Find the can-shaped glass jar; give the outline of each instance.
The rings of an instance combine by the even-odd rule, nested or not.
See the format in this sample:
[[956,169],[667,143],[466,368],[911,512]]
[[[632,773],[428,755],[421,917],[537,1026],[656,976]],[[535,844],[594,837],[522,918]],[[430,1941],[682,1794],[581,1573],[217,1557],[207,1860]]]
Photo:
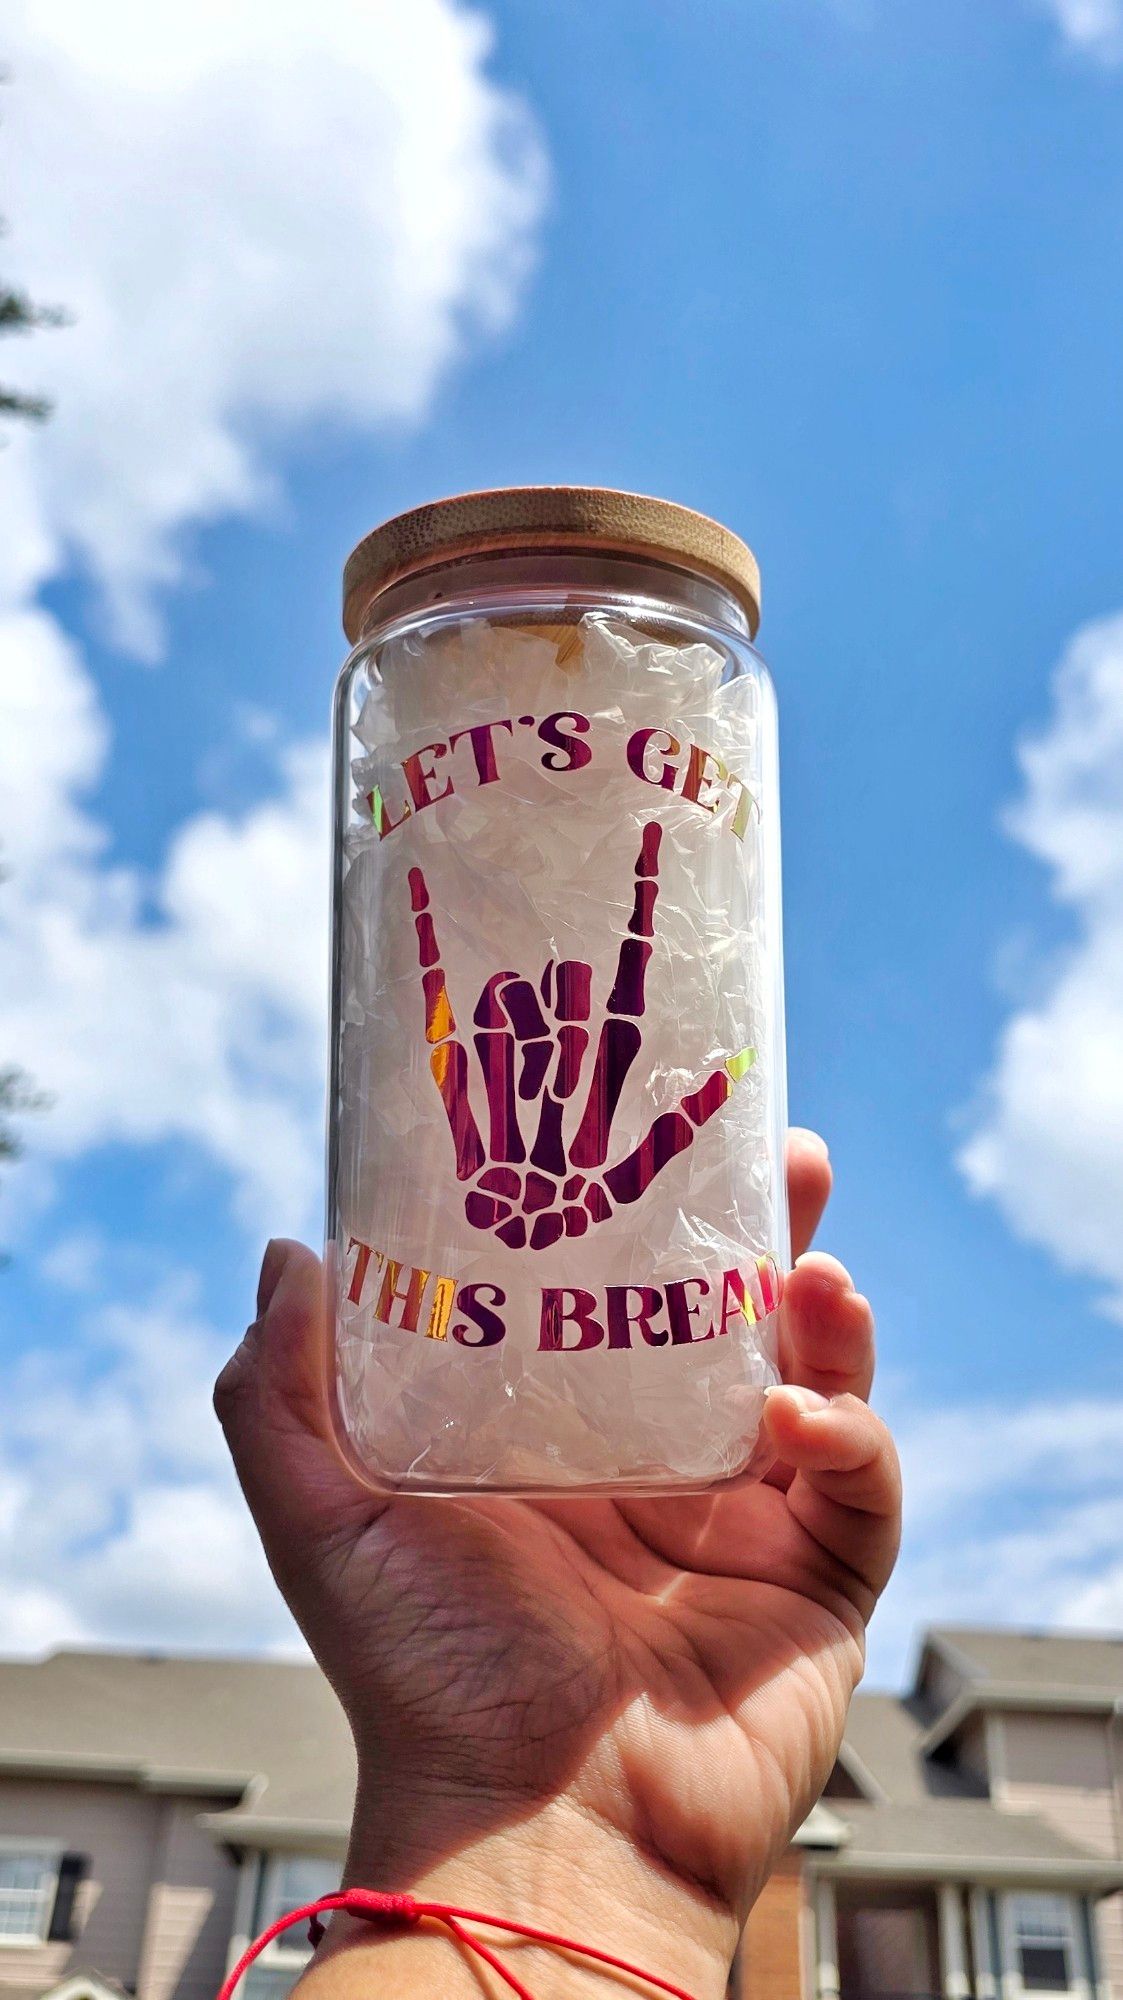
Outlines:
[[328,1235],[336,1426],[349,1462],[373,1486],[415,1493],[697,1490],[760,1467],[758,1429],[764,1391],[776,1378],[776,1317],[788,1248],[776,704],[769,676],[754,648],[760,581],[750,550],[716,522],[667,502],[591,488],[526,488],[463,496],[400,515],[358,545],[345,570],[345,628],[353,643],[335,702],[335,831]]

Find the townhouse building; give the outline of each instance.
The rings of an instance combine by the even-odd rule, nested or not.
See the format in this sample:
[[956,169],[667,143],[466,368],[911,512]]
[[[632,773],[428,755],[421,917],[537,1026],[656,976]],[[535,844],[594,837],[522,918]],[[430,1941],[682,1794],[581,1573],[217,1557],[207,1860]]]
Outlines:
[[732,1991],[777,2000],[1014,2000],[1036,1995],[1073,2000],[1123,2000],[1123,1639],[935,1627],[923,1639],[911,1688],[904,1696],[860,1692],[854,1701],[840,1757],[818,1804],[753,1911],[741,1948]]
[[[905,1695],[859,1693],[827,1787],[758,1901],[742,1939],[729,1991],[743,2000],[1123,2000],[1123,1639],[935,1628],[924,1636],[913,1681]],[[355,1784],[350,1738],[335,1698],[315,1667],[305,1663],[64,1650],[40,1662],[0,1662],[0,2000],[209,2000],[248,1940],[278,1913],[337,1884]],[[302,1937],[274,1943],[244,1981],[244,2000],[283,2000],[308,1953]]]

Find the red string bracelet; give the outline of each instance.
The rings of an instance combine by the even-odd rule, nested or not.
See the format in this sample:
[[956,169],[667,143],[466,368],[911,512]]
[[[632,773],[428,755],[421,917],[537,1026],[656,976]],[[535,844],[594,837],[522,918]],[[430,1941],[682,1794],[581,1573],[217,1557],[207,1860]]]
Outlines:
[[372,1922],[415,1924],[425,1917],[443,1925],[465,1950],[476,1954],[503,1980],[519,2000],[533,2000],[531,1993],[490,1947],[463,1928],[465,1923],[479,1924],[570,1952],[628,1975],[677,2000],[693,2000],[684,1989],[617,1956],[547,1930],[443,1902],[419,1899],[411,1895],[362,1889],[337,1891],[283,1914],[254,1940],[228,1975],[218,1993],[217,2000],[231,2000],[244,1974],[272,1941],[297,1922],[308,1922],[310,1943],[315,1947],[323,1935],[320,1913],[339,1909]]

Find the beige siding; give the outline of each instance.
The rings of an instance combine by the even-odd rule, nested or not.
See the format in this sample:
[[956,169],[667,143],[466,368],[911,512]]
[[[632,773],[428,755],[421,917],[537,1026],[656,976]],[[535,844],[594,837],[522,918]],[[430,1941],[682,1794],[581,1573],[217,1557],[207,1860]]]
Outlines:
[[210,2000],[225,1974],[227,1950],[232,1928],[238,1875],[236,1863],[196,1824],[198,1813],[219,1806],[222,1801],[167,1800],[162,1807],[159,1842],[138,1986],[138,2000]]
[[0,1946],[0,1996],[44,1992],[72,1971],[95,1972],[137,1992],[138,2000],[210,2000],[224,1976],[237,1880],[237,1866],[196,1824],[198,1814],[228,1802],[205,1798],[161,1799],[131,1787],[43,1780],[0,1780],[0,1838],[50,1841],[89,1857],[90,1870],[80,1889],[75,1942],[27,1948]]
[[[1120,1854],[1119,1833],[1114,1804],[1108,1723],[1102,1716],[1045,1714],[1005,1714],[1002,1719],[1002,1776],[993,1789],[996,1802],[1007,1809],[1037,1813],[1083,1847],[1107,1855]],[[1103,1971],[1116,2000],[1123,2000],[1123,1898],[1116,1895],[1098,1906],[1098,1928]]]
[[1036,1714],[1006,1713],[1003,1718],[1006,1781],[1009,1786],[1052,1789],[1066,1788],[1074,1794],[1102,1796],[1110,1813],[1111,1786],[1110,1749],[1107,1718],[1101,1716],[1042,1712]]
[[137,1980],[153,1853],[160,1811],[160,1802],[123,1786],[0,1779],[0,1836],[6,1839],[56,1840],[61,1850],[81,1852],[90,1858],[90,1873],[82,1888],[78,1909],[80,1934],[75,1943],[25,1948],[0,1946],[0,1995],[13,1988],[45,1990],[70,1969],[92,1970],[131,1988]]

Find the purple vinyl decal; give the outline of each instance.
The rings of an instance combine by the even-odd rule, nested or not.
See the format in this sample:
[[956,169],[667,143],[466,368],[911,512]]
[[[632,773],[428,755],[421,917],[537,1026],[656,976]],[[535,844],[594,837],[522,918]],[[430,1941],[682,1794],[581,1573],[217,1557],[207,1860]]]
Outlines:
[[470,1055],[458,1032],[440,959],[426,878],[417,866],[408,871],[411,903],[417,935],[430,1065],[453,1136],[457,1180],[472,1183],[465,1196],[465,1214],[473,1227],[494,1232],[509,1248],[543,1249],[609,1218],[616,1206],[637,1202],[664,1167],[693,1142],[696,1131],[717,1113],[754,1059],[753,1050],[741,1050],[703,1078],[672,1110],[659,1113],[638,1145],[607,1168],[613,1124],[628,1077],[642,1050],[647,976],[653,950],[662,828],[655,820],[645,825],[636,864],[633,908],[599,1029],[593,1027],[593,968],[583,961],[550,959],[536,984],[512,969],[495,973],[486,980],[471,1017],[482,1128],[471,1103]]

